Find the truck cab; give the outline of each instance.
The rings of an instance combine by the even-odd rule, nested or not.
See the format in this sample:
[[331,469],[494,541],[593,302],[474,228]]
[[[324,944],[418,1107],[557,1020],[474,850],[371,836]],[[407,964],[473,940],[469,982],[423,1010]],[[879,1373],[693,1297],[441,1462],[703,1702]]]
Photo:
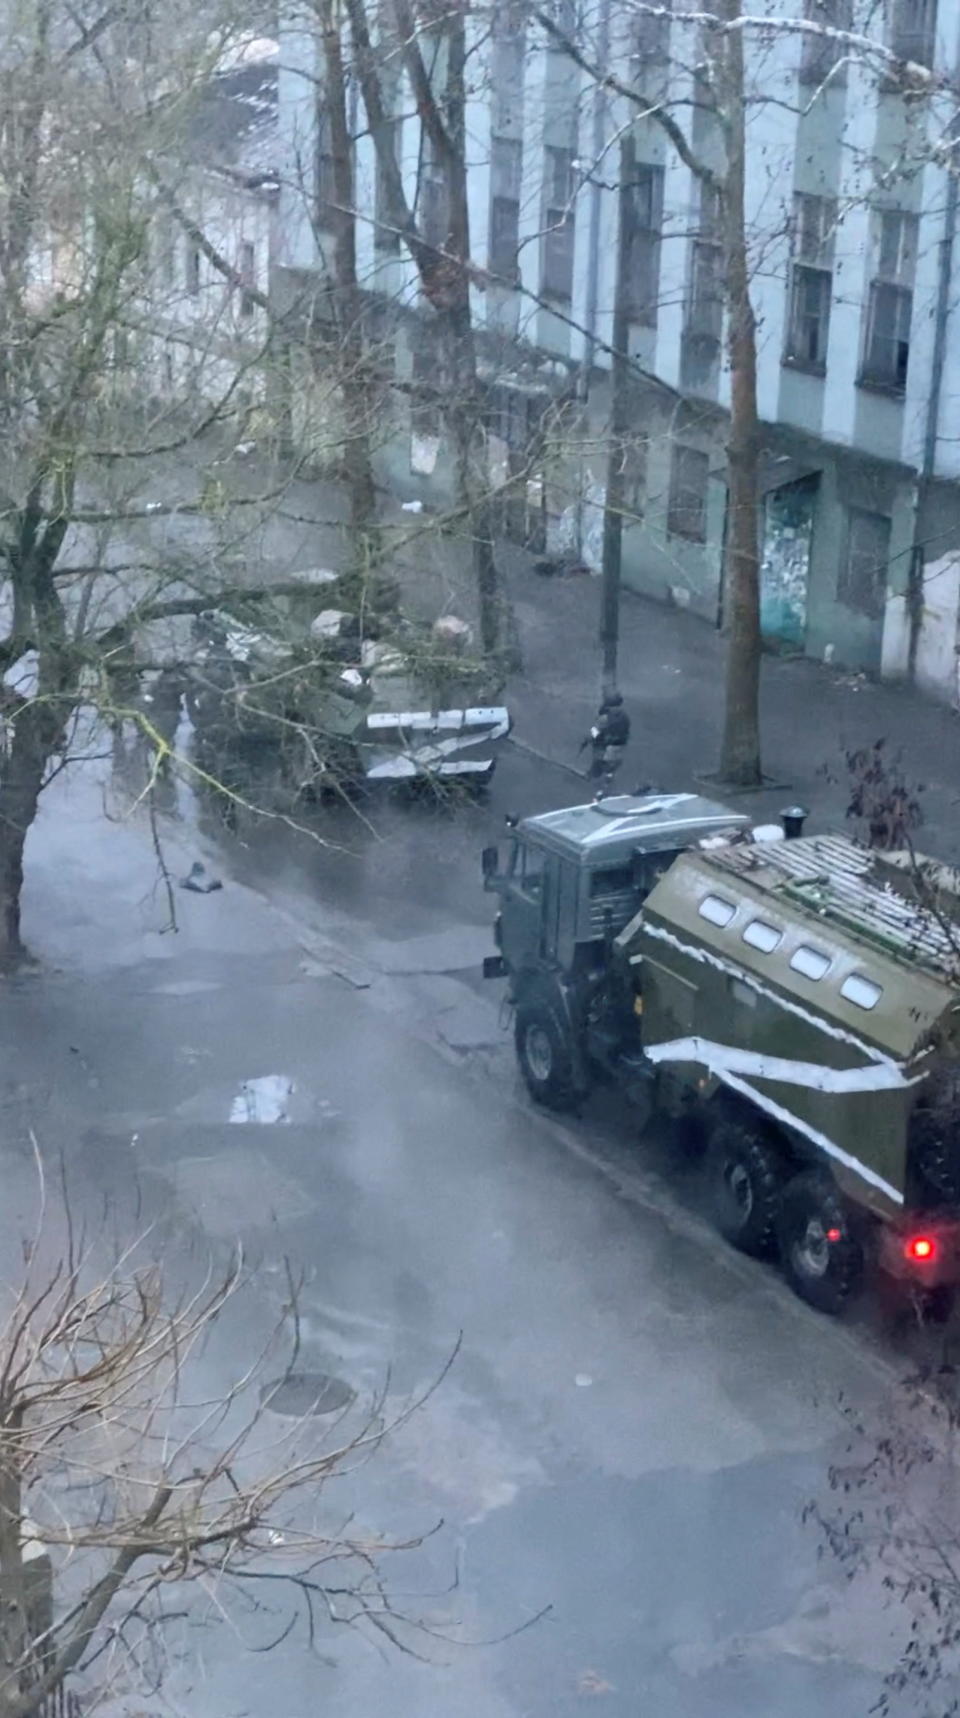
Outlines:
[[[592,1000],[609,966],[613,942],[679,854],[706,841],[727,841],[747,832],[750,819],[693,793],[602,796],[588,803],[528,818],[513,826],[503,865],[498,849],[486,848],[483,858],[484,886],[500,898],[495,933],[499,953],[484,962],[485,977],[507,976],[510,1000],[517,1007],[517,1042],[522,1068],[533,1093],[542,1101],[568,1104],[572,1091],[585,1090],[590,1081],[580,1049]],[[560,1044],[573,1048],[560,1057]]]

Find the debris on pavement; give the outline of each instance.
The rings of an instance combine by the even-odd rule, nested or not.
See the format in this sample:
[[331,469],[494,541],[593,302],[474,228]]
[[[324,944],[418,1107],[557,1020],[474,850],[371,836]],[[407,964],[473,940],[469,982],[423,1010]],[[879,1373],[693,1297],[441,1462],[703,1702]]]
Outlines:
[[293,1080],[284,1075],[270,1074],[245,1080],[232,1102],[229,1119],[231,1123],[268,1125],[289,1122],[289,1101],[295,1089]]
[[222,889],[222,881],[208,872],[204,864],[197,860],[192,866],[190,871],[181,881],[180,885],[184,890],[205,894]]

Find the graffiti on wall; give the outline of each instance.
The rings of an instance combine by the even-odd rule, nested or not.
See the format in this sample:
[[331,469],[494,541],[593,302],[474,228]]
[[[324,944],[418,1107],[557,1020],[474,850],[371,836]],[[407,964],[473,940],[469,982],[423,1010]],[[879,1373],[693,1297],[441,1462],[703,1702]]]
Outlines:
[[761,568],[761,629],[766,640],[802,650],[805,642],[808,587],[814,510],[818,479],[809,477],[769,492],[765,498],[763,524]]

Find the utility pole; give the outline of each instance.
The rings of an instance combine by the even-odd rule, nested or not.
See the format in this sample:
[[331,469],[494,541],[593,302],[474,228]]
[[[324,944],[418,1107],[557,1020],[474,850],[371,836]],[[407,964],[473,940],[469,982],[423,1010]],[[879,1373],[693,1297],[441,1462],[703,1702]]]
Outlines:
[[[593,85],[591,161],[595,168],[591,180],[583,357],[577,382],[580,446],[575,515],[575,553],[582,558],[587,470],[585,439],[590,390],[596,356],[601,218],[604,191],[597,169],[605,154],[608,118],[608,92],[604,82],[598,78]],[[601,0],[596,47],[597,62],[601,65],[608,64],[611,0]]]
[[622,529],[626,489],[625,474],[625,447],[629,426],[629,292],[628,271],[633,190],[633,141],[621,134],[619,146],[619,173],[616,271],[612,341],[610,427],[602,547],[602,606],[600,636],[602,651],[602,688],[604,696],[616,688],[618,656],[622,558]]

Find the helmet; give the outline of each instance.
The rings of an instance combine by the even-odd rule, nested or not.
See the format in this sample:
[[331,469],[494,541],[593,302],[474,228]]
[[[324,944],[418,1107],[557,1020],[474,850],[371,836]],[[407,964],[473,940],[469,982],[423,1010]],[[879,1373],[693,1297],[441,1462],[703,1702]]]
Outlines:
[[601,709],[611,709],[623,706],[623,696],[617,690],[604,697],[601,705]]

